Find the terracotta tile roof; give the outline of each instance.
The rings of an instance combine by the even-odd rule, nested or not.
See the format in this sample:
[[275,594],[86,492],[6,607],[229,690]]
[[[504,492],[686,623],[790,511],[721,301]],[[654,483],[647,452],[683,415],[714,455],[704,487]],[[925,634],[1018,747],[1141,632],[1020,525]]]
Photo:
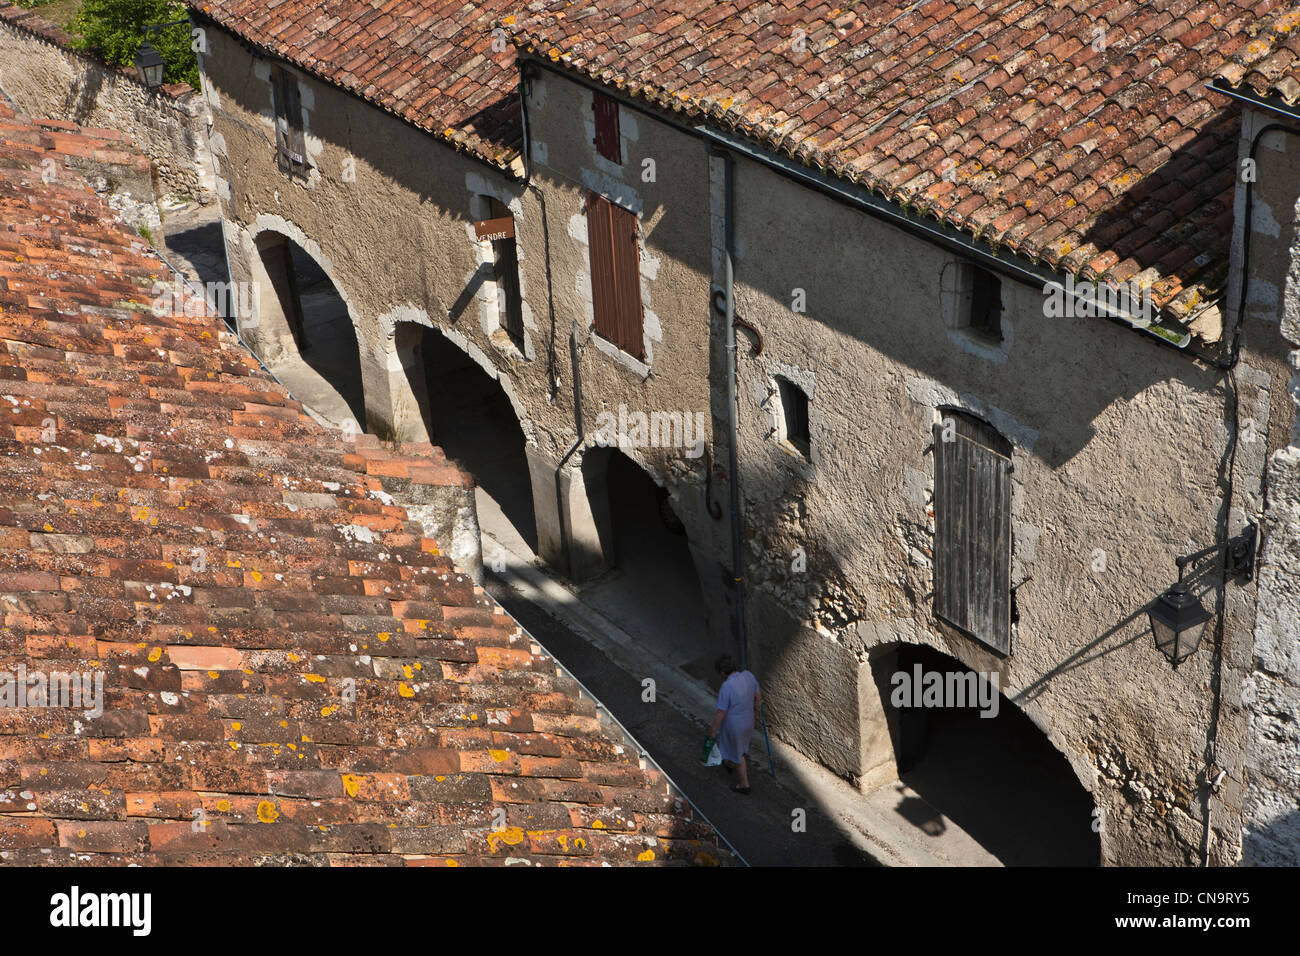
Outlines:
[[[1219,69],[1250,41],[1250,26],[1280,5],[1270,0],[1014,0],[845,3],[813,0],[607,0],[573,3],[551,1],[533,5],[529,16],[503,21],[522,50],[559,63],[692,120],[708,120],[780,153],[866,187],[900,205],[1061,271],[1112,281],[1151,281],[1156,301],[1183,317],[1197,313],[1222,288],[1227,271],[1238,116],[1227,98],[1206,88]],[[796,30],[804,31],[805,53],[795,49]]]
[[1277,96],[1290,106],[1300,101],[1300,6],[1289,4],[1279,8],[1252,26],[1248,32],[1249,42],[1239,46],[1229,62],[1219,73],[1220,80],[1233,88],[1249,90],[1262,97]]
[[[597,714],[595,703],[450,561],[383,489],[396,475],[417,483],[464,485],[465,476],[428,445],[385,449],[367,435],[353,445],[314,423],[215,317],[151,308],[162,264],[73,170],[68,156],[124,151],[117,134],[32,123],[0,104],[0,554],[0,846],[6,863],[355,863],[384,864],[722,862],[713,833]],[[14,707],[18,675],[103,675],[103,715],[79,708]]]
[[500,34],[493,40],[493,21],[515,8],[514,0],[489,0],[473,3],[457,0],[334,0],[186,0],[194,11],[267,51],[353,93],[467,151],[501,167],[509,167],[522,149],[514,50]]

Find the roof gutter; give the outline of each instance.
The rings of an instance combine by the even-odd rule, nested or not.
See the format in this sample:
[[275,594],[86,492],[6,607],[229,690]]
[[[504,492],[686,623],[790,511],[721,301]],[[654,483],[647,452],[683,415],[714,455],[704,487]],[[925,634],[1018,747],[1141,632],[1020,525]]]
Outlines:
[[1238,102],[1279,114],[1293,121],[1300,121],[1300,107],[1289,107],[1283,100],[1276,96],[1262,97],[1254,93],[1244,93],[1230,86],[1222,85],[1223,80],[1216,78],[1208,84],[1209,88]]

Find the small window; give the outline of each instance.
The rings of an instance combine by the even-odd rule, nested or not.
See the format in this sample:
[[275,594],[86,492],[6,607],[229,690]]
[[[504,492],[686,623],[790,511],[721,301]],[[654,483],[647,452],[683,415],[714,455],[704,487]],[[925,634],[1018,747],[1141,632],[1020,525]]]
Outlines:
[[593,109],[595,116],[595,143],[598,154],[616,164],[622,164],[618,106],[617,101],[601,93],[593,93]]
[[[511,340],[522,352],[524,348],[524,330],[519,277],[516,239],[512,237],[492,240],[494,277],[501,294],[499,298],[500,324]],[[494,197],[484,197],[481,202],[488,211],[488,219],[504,219],[512,216],[507,206]]]
[[602,195],[588,191],[586,205],[595,332],[642,362],[645,358],[639,263],[638,220],[635,214],[616,205]]
[[305,178],[310,168],[306,160],[304,128],[300,95],[296,76],[280,67],[272,67],[272,81],[277,163],[281,170],[294,176]]
[[970,330],[991,341],[1000,342],[1002,338],[1001,321],[1002,308],[1001,301],[1001,287],[999,278],[993,273],[970,265],[969,310],[965,324]]
[[1011,600],[1010,577],[1011,555],[1011,444],[987,423],[955,409],[941,409],[941,419],[934,427],[935,476],[934,481],[935,542],[934,547],[934,614],[1000,653],[1010,654]]
[[782,438],[801,453],[806,458],[810,457],[809,403],[807,394],[799,386],[779,375],[776,379],[778,387],[782,413]]

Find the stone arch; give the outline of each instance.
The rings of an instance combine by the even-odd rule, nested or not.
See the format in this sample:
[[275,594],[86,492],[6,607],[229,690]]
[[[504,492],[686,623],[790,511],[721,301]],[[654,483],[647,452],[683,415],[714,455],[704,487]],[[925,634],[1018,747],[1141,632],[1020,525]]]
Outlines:
[[294,225],[278,217],[261,216],[256,226],[244,233],[244,256],[250,285],[249,314],[237,316],[240,335],[259,358],[318,419],[336,427],[365,429],[367,393],[363,341],[348,293],[318,245]]
[[664,480],[629,448],[588,444],[568,474],[577,494],[568,495],[568,549],[571,574],[574,580],[596,582],[585,591],[587,601],[600,607],[602,589],[611,591],[610,607],[640,604],[642,617],[662,615],[662,626],[646,629],[665,635],[660,645],[652,648],[658,656],[706,682],[711,678],[710,662],[721,652],[732,652],[726,628],[713,626],[717,609],[710,601],[705,570],[712,566],[706,551],[692,536],[692,499]]
[[508,377],[499,372],[477,346],[458,333],[433,323],[425,312],[409,306],[394,310],[381,318],[384,342],[388,343],[387,375],[383,385],[385,423],[394,436],[405,441],[426,441],[435,444],[473,476],[478,487],[481,529],[528,561],[537,550],[538,529],[528,450],[535,442],[534,429]]
[[[866,648],[880,707],[865,711],[886,722],[889,735],[871,735],[882,751],[868,756],[868,763],[892,762],[900,781],[1005,863],[1033,865],[1098,865],[1105,857],[1109,844],[1098,799],[1096,772],[1084,757],[1072,752],[1041,703],[1021,699],[1014,689],[997,685],[997,715],[987,718],[946,698],[943,707],[896,707],[893,695],[904,687],[914,686],[917,664],[923,672],[967,674],[977,671],[936,638],[921,634],[894,636]],[[918,739],[917,721],[940,721],[939,741]],[[1013,818],[1015,824],[1001,827],[999,820]]]

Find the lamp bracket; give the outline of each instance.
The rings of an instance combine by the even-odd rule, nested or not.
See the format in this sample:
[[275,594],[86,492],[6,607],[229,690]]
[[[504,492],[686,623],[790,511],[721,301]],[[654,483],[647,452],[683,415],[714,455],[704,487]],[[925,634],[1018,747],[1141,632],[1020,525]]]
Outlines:
[[1180,581],[1186,566],[1198,560],[1223,552],[1225,573],[1231,576],[1249,578],[1253,576],[1258,538],[1258,526],[1252,520],[1242,532],[1226,541],[1176,559]]

